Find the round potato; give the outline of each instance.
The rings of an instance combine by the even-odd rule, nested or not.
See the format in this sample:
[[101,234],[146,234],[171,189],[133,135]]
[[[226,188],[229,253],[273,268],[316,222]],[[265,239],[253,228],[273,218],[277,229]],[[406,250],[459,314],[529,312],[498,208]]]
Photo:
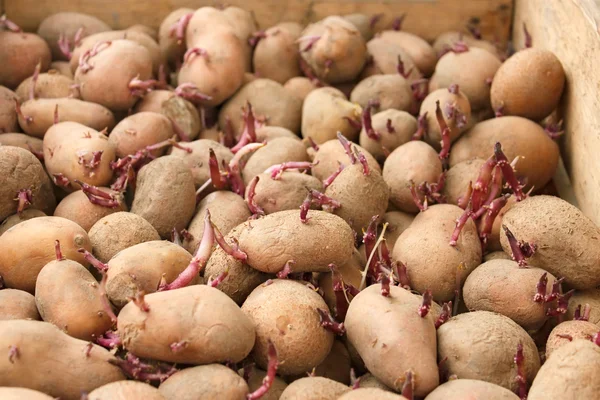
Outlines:
[[338,398],[338,400],[407,400],[404,396],[377,388],[358,388],[360,389],[355,389],[345,393],[345,394]]
[[25,319],[40,320],[41,318],[37,309],[34,296],[27,292],[15,289],[4,289],[0,291],[0,321],[18,319]]
[[316,399],[327,400],[336,400],[343,394],[351,390],[348,386],[327,378],[316,376],[300,378],[299,379],[288,385],[281,395],[280,400]]
[[[343,147],[338,139],[332,139],[320,145],[318,151],[312,155],[314,167],[312,169],[312,175],[322,181],[326,179],[339,169],[339,164],[348,165],[350,161],[348,156]],[[376,160],[367,150],[356,144],[351,144],[352,148],[364,155],[371,170],[376,170],[381,173],[381,168]]]
[[427,41],[416,35],[408,32],[392,30],[385,30],[378,35],[378,38],[400,46],[411,58],[418,69],[422,72],[425,77],[429,77],[433,74],[437,61],[437,56],[435,50]]
[[456,205],[467,200],[465,196],[468,192],[469,184],[474,184],[479,176],[481,168],[485,163],[485,160],[478,158],[473,158],[455,164],[446,172],[445,183],[442,192],[448,203]]
[[175,147],[171,147],[170,154],[174,157],[179,158],[188,166],[192,173],[194,179],[195,187],[199,189],[210,177],[209,163],[210,149],[214,152],[220,167],[223,162],[228,165],[234,155],[229,148],[215,141],[207,139],[200,139],[193,141],[181,145],[187,149],[191,149],[191,152]]
[[590,304],[590,312],[589,321],[599,326],[600,326],[600,289],[594,288],[593,289],[583,290],[576,290],[570,300],[566,315],[565,315],[567,319],[573,319],[575,310],[580,305],[584,308],[585,304]]
[[[109,138],[109,142],[114,146],[117,157],[121,158],[132,155],[148,146],[162,142],[171,138],[174,134],[171,121],[163,115],[155,112],[140,112],[125,118],[118,123],[110,133]],[[150,153],[156,157],[163,155],[166,149],[160,149],[154,150]]]
[[364,126],[361,131],[359,139],[360,145],[364,148],[379,161],[383,163],[389,154],[402,145],[410,141],[413,135],[417,130],[417,120],[408,112],[389,109],[377,113],[372,116],[372,127],[374,131],[379,137],[375,139],[369,136]]
[[439,104],[444,120],[450,131],[450,136],[451,142],[456,141],[464,131],[472,125],[471,116],[471,107],[468,99],[465,94],[461,92],[458,85],[454,85],[449,88],[438,89],[430,93],[422,102],[419,114],[424,116],[426,112],[427,129],[424,136],[424,140],[437,150],[441,150],[442,132],[436,117],[436,104]]
[[210,364],[185,369],[175,373],[160,385],[158,390],[165,400],[196,400],[200,398],[207,400],[244,400],[249,390],[247,383],[235,372],[231,368],[218,364]]
[[112,190],[108,188],[98,188],[103,192],[111,195],[117,201],[116,206],[107,206],[95,204],[91,202],[85,193],[81,190],[76,191],[68,195],[60,201],[55,210],[54,216],[65,218],[77,223],[81,227],[88,232],[96,222],[106,216],[116,212],[127,211],[127,207],[121,193]]
[[546,359],[548,359],[554,351],[568,343],[578,339],[588,340],[592,340],[593,338],[599,331],[598,326],[590,322],[582,320],[574,320],[570,321],[564,321],[557,325],[551,332],[546,343],[545,352]]
[[362,79],[373,75],[384,74],[398,74],[399,59],[402,61],[407,80],[411,84],[422,78],[422,74],[409,54],[399,43],[392,43],[380,37],[375,37],[367,43],[368,54],[372,57],[372,62],[367,64],[361,74]]
[[298,46],[296,41],[300,35],[302,28],[300,24],[283,22],[276,25],[264,31],[264,37],[260,37],[253,54],[253,69],[257,76],[270,79],[283,85],[288,80],[301,75],[300,64],[300,55],[298,51]]
[[248,185],[253,178],[266,170],[271,166],[291,161],[309,161],[309,157],[303,144],[298,140],[286,137],[279,137],[268,142],[264,147],[260,148],[251,155],[242,171],[242,176],[245,184]]
[[381,111],[392,109],[403,111],[410,111],[414,101],[412,91],[409,83],[404,77],[396,73],[397,74],[374,75],[368,77],[362,80],[355,86],[350,95],[351,102],[359,104],[363,109],[371,102],[379,102],[378,110]]
[[519,400],[518,396],[509,390],[501,386],[491,383],[479,380],[469,379],[454,379],[442,384],[427,396],[425,400],[464,400],[466,396],[470,396],[474,399],[478,398],[490,400]]
[[286,90],[303,101],[311,91],[320,87],[314,82],[308,78],[301,76],[303,77],[295,77],[290,79],[284,83],[284,89]]
[[[39,74],[34,89],[33,86],[33,76],[26,79],[19,85],[15,91],[21,102],[37,98],[60,98],[67,97],[71,94],[73,82],[73,79],[65,76],[54,70],[49,70],[48,72]],[[31,95],[33,89],[33,98]]]
[[9,89],[13,89],[17,88],[19,84],[27,78],[33,75],[37,65],[40,64],[40,72],[44,72],[48,70],[51,60],[51,53],[47,43],[39,36],[35,34],[22,32],[17,33],[9,31],[0,31],[0,58],[2,62],[0,65],[0,85],[5,86]]
[[106,399],[123,400],[138,398],[142,398],[146,400],[166,400],[159,391],[148,383],[133,381],[116,381],[97,388],[87,395],[89,400],[102,400]]

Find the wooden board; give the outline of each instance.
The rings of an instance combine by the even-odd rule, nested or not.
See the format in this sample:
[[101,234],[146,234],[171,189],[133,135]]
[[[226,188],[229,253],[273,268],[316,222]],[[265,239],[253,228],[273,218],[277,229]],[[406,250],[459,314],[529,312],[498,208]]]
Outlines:
[[517,48],[522,47],[523,41],[522,25],[524,21],[533,38],[533,46],[552,50],[561,60],[567,76],[567,83],[560,110],[565,122],[566,132],[561,141],[564,162],[580,207],[596,224],[600,225],[600,73],[598,66],[600,58],[600,1],[588,0],[516,0],[513,34],[514,42]]
[[[244,8],[253,12],[261,28],[268,27],[282,21],[296,21],[305,23],[321,19],[326,16],[336,14],[363,13],[368,15],[383,14],[380,23],[376,26],[380,29],[390,26],[393,19],[407,12],[403,29],[431,40],[444,31],[453,30],[462,30],[469,21],[479,22],[482,32],[486,38],[495,39],[502,44],[506,43],[510,34],[510,23],[512,15],[512,0],[342,0],[230,0],[223,3]],[[3,0],[7,17],[27,30],[34,31],[42,20],[47,16],[60,11],[74,11],[92,14],[103,20],[117,30],[136,24],[144,24],[154,27],[158,27],[163,18],[172,10],[183,7],[196,8],[207,5],[216,6],[217,1],[195,0],[10,0]]]

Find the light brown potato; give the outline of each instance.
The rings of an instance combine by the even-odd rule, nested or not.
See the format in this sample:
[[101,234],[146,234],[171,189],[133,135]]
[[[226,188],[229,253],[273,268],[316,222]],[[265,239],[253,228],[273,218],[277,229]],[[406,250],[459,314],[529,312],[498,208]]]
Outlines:
[[[364,268],[366,261],[362,262],[362,257],[359,251],[355,249],[351,258],[344,264],[336,266],[344,282],[358,288],[360,285],[362,278],[361,272]],[[336,295],[333,289],[333,280],[332,273],[321,273],[319,276],[319,287],[322,291],[322,296],[329,307],[332,315],[337,315],[336,306]]]
[[[50,70],[46,73],[39,73],[33,94],[33,98],[58,98],[69,97],[72,91],[70,87],[73,83],[73,79],[65,76],[54,70]],[[33,78],[29,77],[19,84],[15,91],[21,102],[23,102],[31,99],[31,92],[33,84]]]
[[527,183],[524,189],[526,191],[533,187],[537,189],[543,188],[554,175],[558,164],[559,152],[559,147],[546,133],[542,127],[524,118],[511,116],[507,116],[485,121],[477,124],[463,135],[454,145],[450,154],[449,162],[451,167],[460,162],[474,158],[486,159],[492,155],[494,150],[494,145],[498,142],[502,144],[502,149],[509,161],[513,161],[515,157],[520,156],[515,168],[517,177],[527,178]]
[[528,382],[532,382],[540,367],[540,360],[535,344],[527,332],[509,318],[498,314],[486,311],[476,311],[456,315],[438,328],[438,359],[448,357],[445,365],[449,374],[454,374],[460,379],[472,379],[490,382],[516,392],[518,388],[517,371],[514,365],[514,357],[520,342],[523,346],[525,378]]
[[338,400],[408,400],[403,396],[380,389],[376,388],[361,388],[352,390],[338,398]]
[[302,100],[304,100],[310,92],[320,87],[308,78],[304,77],[293,77],[284,83],[284,89],[288,91],[294,95]]
[[[147,146],[162,142],[173,137],[174,133],[171,122],[168,118],[161,114],[153,112],[140,112],[125,118],[118,123],[110,133],[109,138],[109,142],[114,146],[117,157],[121,158],[134,154]],[[162,148],[151,152],[153,156],[158,157],[164,154],[166,149]]]
[[442,192],[449,204],[458,205],[458,202],[467,194],[470,183],[475,184],[480,173],[481,168],[484,164],[486,160],[479,158],[473,158],[454,164],[446,173],[445,183]]
[[17,386],[37,390],[65,400],[79,400],[82,392],[88,393],[98,387],[108,383],[125,379],[119,367],[112,365],[109,361],[115,357],[102,347],[69,336],[50,323],[36,321],[14,320],[0,322],[0,348],[7,349],[14,345],[18,350],[18,355],[11,360],[6,356],[0,358],[0,386]]
[[[236,363],[242,360],[250,353],[255,341],[255,329],[252,322],[229,297],[217,289],[204,285],[193,285],[175,290],[153,293],[146,296],[145,300],[152,312],[143,312],[131,301],[119,312],[118,333],[122,339],[125,349],[141,357],[184,364],[201,364],[218,363],[228,361]],[[170,346],[177,343],[181,344],[181,350],[173,352]],[[169,326],[168,333],[163,329]]]
[[494,110],[500,110],[505,115],[518,115],[536,121],[542,120],[556,109],[560,100],[565,83],[565,73],[559,59],[550,51],[537,48],[528,48],[517,52],[502,64],[494,77],[491,88],[491,102]]
[[147,383],[135,381],[116,381],[97,388],[87,395],[89,400],[102,400],[106,399],[119,400],[137,399],[138,398],[148,400],[165,400],[165,397],[154,387]]
[[234,372],[231,368],[218,364],[204,365],[198,366],[179,371],[160,384],[159,389],[160,394],[167,400],[195,400],[201,398],[207,400],[244,400],[249,391],[248,386],[244,379]]
[[426,400],[458,400],[475,399],[498,400],[519,400],[518,396],[509,390],[501,386],[491,383],[479,380],[469,379],[454,379],[442,384],[426,397]]
[[590,322],[582,320],[574,320],[570,321],[564,321],[557,325],[551,332],[546,343],[545,351],[546,359],[548,359],[554,351],[568,343],[578,339],[589,340],[593,339],[594,335],[598,333],[598,326]]
[[[341,340],[334,340],[332,348],[330,352],[323,362],[316,367],[314,371],[315,375],[333,380],[347,386],[350,385],[351,363],[350,355],[344,344]],[[306,371],[310,373],[312,371]]]
[[20,214],[14,214],[5,219],[0,225],[0,236],[14,226],[21,222],[34,218],[45,216],[48,216],[44,212],[34,209],[26,209]]
[[41,63],[41,72],[47,71],[51,61],[51,56],[50,49],[45,41],[39,36],[35,34],[22,32],[16,33],[9,31],[0,31],[0,59],[2,62],[0,65],[0,84],[10,89],[14,90],[25,79],[33,74],[37,64]]
[[[429,314],[424,318],[419,317],[417,310],[421,303],[420,299],[408,291],[397,286],[390,286],[390,297],[381,296],[381,284],[374,284],[361,291],[350,303],[345,321],[347,337],[363,359],[368,370],[382,382],[397,391],[401,390],[405,380],[405,372],[411,369],[416,377],[414,392],[416,396],[423,397],[433,390],[439,383],[436,355],[436,336],[433,315]],[[405,343],[405,346],[396,346],[395,343]]]
[[50,65],[50,70],[53,70],[66,77],[71,79],[71,81],[74,77],[74,75],[71,70],[70,65],[68,61],[53,61]]
[[159,27],[158,36],[158,44],[163,58],[171,67],[175,67],[177,62],[178,61],[182,60],[186,50],[185,39],[179,41],[172,29],[179,20],[187,14],[192,14],[195,10],[191,8],[178,8],[169,13],[162,21]]
[[[534,302],[533,298],[537,292],[537,284],[545,271],[538,268],[522,268],[515,262],[511,260],[494,260],[483,263],[472,271],[464,282],[463,291],[464,302],[469,311],[492,311],[508,317],[528,331],[535,331],[542,327],[548,318],[545,311],[550,307],[542,302]],[[548,281],[546,294],[550,294],[555,277],[548,273],[547,277]]]
[[213,149],[220,167],[224,161],[228,165],[234,155],[229,148],[215,141],[207,139],[200,139],[194,141],[180,144],[182,146],[193,151],[191,153],[173,146],[170,150],[170,154],[174,157],[180,158],[191,171],[194,179],[195,187],[199,188],[210,178],[209,161],[210,150]]
[[353,89],[350,96],[350,100],[364,108],[372,101],[379,101],[378,111],[384,111],[390,109],[405,111],[410,111],[414,103],[413,94],[409,83],[404,77],[397,73],[395,74],[372,75],[359,82]]
[[500,50],[492,43],[486,40],[478,39],[474,38],[470,33],[452,31],[448,31],[441,34],[437,37],[432,46],[436,52],[438,58],[449,52],[453,45],[459,41],[466,42],[469,47],[477,47],[486,50],[499,59],[501,59]]
[[373,36],[374,32],[373,33],[373,28],[371,25],[371,18],[365,14],[357,13],[349,14],[342,16],[345,20],[353,24],[359,31],[365,40],[366,41],[370,40]]
[[308,223],[301,222],[299,210],[287,210],[268,215],[251,223],[250,227],[241,233],[239,239],[240,248],[248,255],[247,263],[255,269],[269,273],[281,271],[288,260],[295,260],[292,270],[296,272],[324,272],[329,271],[328,265],[332,263],[339,265],[345,264],[351,257],[354,245],[354,236],[350,227],[339,217],[323,211],[312,210],[308,212]]
[[462,283],[465,279],[481,262],[482,250],[475,224],[470,220],[465,224],[459,236],[455,247],[450,246],[449,242],[455,228],[456,220],[463,214],[463,210],[457,206],[446,204],[431,205],[426,211],[419,213],[410,226],[400,235],[393,249],[392,256],[394,260],[403,262],[407,267],[412,287],[421,293],[428,289],[432,290],[433,299],[440,303],[453,299],[457,281]]
[[85,193],[81,190],[76,191],[68,195],[60,201],[55,210],[54,216],[65,218],[70,220],[81,226],[87,233],[95,223],[104,217],[113,213],[123,211],[127,211],[127,206],[121,193],[114,191],[109,188],[99,188],[100,190],[113,196],[118,202],[117,207],[107,207],[91,203]]
[[403,47],[398,44],[392,43],[379,37],[375,37],[366,43],[369,54],[372,58],[372,62],[367,64],[361,74],[361,79],[374,75],[381,74],[398,74],[398,57],[403,62],[404,70],[407,75],[406,79],[411,84],[417,80],[422,78],[422,74],[409,54]]
[[[311,151],[314,165],[311,171],[313,176],[317,177],[321,181],[325,180],[338,170],[340,162],[344,165],[349,165],[350,161],[348,156],[338,139],[333,139],[319,145],[319,149],[315,154]],[[364,148],[356,144],[352,144],[352,147],[363,154],[367,160],[370,169],[381,172],[381,168],[374,157]]]
[[[566,201],[554,196],[541,195],[530,197],[515,204],[510,209],[503,217],[502,221],[518,239],[537,245],[537,249],[533,256],[528,260],[529,264],[545,270],[557,277],[563,278],[566,285],[579,290],[590,289],[600,285],[600,244],[600,229],[578,209]],[[504,230],[499,238],[505,252],[510,252],[510,248]]]
[[483,256],[483,262],[486,262],[494,260],[511,260],[511,256],[507,254],[503,251],[494,251]]
[[237,37],[243,45],[244,53],[244,58],[243,60],[246,71],[252,71],[252,53],[253,49],[250,45],[249,40],[254,32],[258,31],[258,27],[254,13],[243,8],[233,6],[229,6],[224,8],[222,12],[227,19]]
[[174,227],[178,232],[186,227],[194,214],[196,201],[194,181],[191,170],[179,158],[172,156],[164,156],[154,160],[140,169],[137,175],[135,196],[130,211],[142,217],[152,224],[162,238],[169,238]]
[[156,29],[152,27],[146,25],[140,24],[136,24],[131,26],[126,29],[127,32],[138,32],[143,33],[150,37],[155,41],[158,41],[158,33]]
[[385,30],[378,35],[378,38],[400,46],[411,58],[418,69],[422,72],[425,77],[429,77],[433,74],[437,60],[437,56],[435,51],[429,43],[420,37],[414,34],[408,32],[392,30]]
[[[106,290],[108,298],[117,307],[123,307],[129,302],[130,298],[135,298],[140,291],[144,291],[146,294],[155,292],[162,278],[168,283],[173,281],[187,267],[191,260],[191,255],[180,246],[167,241],[149,241],[126,248],[115,255],[108,263],[109,268],[107,274]],[[190,284],[197,284],[200,278],[194,278]]]
[[[264,173],[257,176],[259,180],[255,188],[254,202],[264,210],[265,214],[271,214],[279,211],[292,210],[297,210],[301,205],[307,196],[307,189],[311,189],[323,192],[323,183],[316,178],[308,174],[293,172],[285,172],[277,179],[273,179],[270,173]],[[250,185],[246,189],[246,198],[248,198]]]
[[299,379],[288,385],[281,395],[280,400],[320,399],[323,400],[335,400],[345,393],[351,390],[348,386],[327,378],[316,376],[311,377],[306,377]]
[[19,319],[25,319],[40,320],[41,318],[38,312],[35,301],[35,297],[29,293],[21,290],[13,289],[4,289],[0,291],[0,321]]
[[30,400],[53,400],[53,397],[47,395],[41,392],[29,389],[16,387],[0,387],[0,397],[5,400],[21,400],[25,399]]
[[291,138],[297,140],[301,140],[297,135],[288,129],[282,127],[272,126],[264,126],[256,129],[257,142],[264,142],[264,141],[268,142],[276,138],[281,137],[286,137]]
[[264,31],[265,37],[260,38],[254,50],[253,57],[253,69],[256,75],[265,78],[270,79],[283,85],[288,80],[301,75],[300,65],[299,61],[300,57],[296,41],[301,34],[302,26],[296,23],[290,23],[284,22],[276,25]]
[[[276,376],[273,381],[271,387],[261,398],[263,400],[280,400],[281,395],[287,386],[286,382],[282,379]],[[262,386],[262,382],[266,375],[266,372],[257,368],[253,368],[250,373],[250,375],[247,383],[249,388],[250,392],[253,392]]]
[[[413,199],[410,188],[411,181],[418,185],[423,182],[437,183],[442,171],[442,165],[437,153],[431,146],[424,142],[420,141],[410,141],[396,148],[387,158],[385,162],[382,174],[383,178],[390,188],[391,192],[390,197],[390,202],[402,211],[409,212],[418,212],[419,210]],[[419,193],[420,200],[423,201],[423,195]]]
[[401,211],[387,211],[384,215],[380,223],[382,225],[386,223],[388,224],[384,236],[388,249],[393,249],[394,246],[397,240],[400,236],[412,223],[415,217],[413,214],[406,213]]
[[584,340],[576,340],[563,346],[555,351],[553,356],[546,361],[536,376],[528,393],[528,400],[539,400],[551,398],[570,399],[594,399],[600,389],[600,381],[598,377],[598,367],[600,363],[600,347],[590,341]]
[[451,142],[456,141],[466,129],[472,126],[471,115],[471,107],[468,99],[458,86],[456,94],[451,92],[446,88],[436,90],[428,94],[421,104],[419,115],[423,115],[426,113],[427,128],[424,136],[424,140],[437,150],[441,150],[441,144],[442,136],[440,127],[436,117],[436,104],[438,101],[443,115],[444,120],[450,130],[450,136]]
[[4,86],[0,86],[0,133],[19,132],[19,127],[15,105],[15,99],[18,99],[17,95],[12,91]]
[[568,309],[565,317],[568,319],[573,319],[575,310],[578,305],[585,306],[585,304],[589,304],[591,309],[590,314],[589,321],[599,326],[600,326],[600,289],[593,288],[595,289],[581,290],[576,290],[570,299]]
[[33,118],[33,121],[28,123],[22,116],[19,116],[19,123],[24,132],[35,137],[43,138],[45,134],[54,124],[54,119],[55,111],[57,111],[59,123],[69,121],[76,122],[98,131],[106,129],[111,130],[115,125],[115,118],[112,112],[107,108],[102,105],[73,98],[60,98],[58,99],[37,99],[24,102],[21,106],[23,115]]
[[389,392],[393,392],[393,390],[387,386],[370,373],[366,373],[360,377],[359,388],[374,388]]
[[41,154],[43,150],[43,144],[42,140],[25,134],[19,133],[4,133],[0,135],[0,145],[11,146],[19,147],[36,153]]
[[291,161],[309,161],[309,157],[306,151],[304,144],[298,140],[286,137],[280,137],[270,141],[263,147],[255,151],[248,160],[242,171],[242,176],[245,184],[248,185],[255,176],[261,174],[271,166]]
[[503,230],[501,227],[502,223],[503,217],[513,205],[517,202],[515,197],[513,196],[508,198],[506,205],[500,210],[494,221],[490,235],[488,238],[488,249],[496,251],[502,251],[502,247],[500,241],[500,235]]
[[[376,140],[368,136],[364,126],[361,130],[359,140],[360,145],[373,155],[379,161],[383,163],[389,154],[402,145],[412,140],[412,136],[417,130],[417,120],[408,112],[389,109],[377,113],[372,116],[372,126],[375,132],[381,136]],[[391,133],[388,128],[388,124],[392,129]]]
[[253,290],[242,306],[242,311],[252,320],[256,330],[256,342],[251,356],[260,368],[266,369],[267,365],[268,339],[272,341],[277,351],[279,363],[278,373],[282,375],[298,375],[317,366],[324,360],[331,350],[334,339],[333,334],[321,326],[320,319],[317,309],[327,310],[327,306],[323,299],[313,290],[302,283],[287,279],[275,279],[259,286]]
[[[62,173],[71,183],[69,190],[79,189],[80,185],[73,181],[78,180],[93,186],[108,186],[113,176],[113,171],[110,166],[111,162],[115,160],[115,149],[103,132],[99,132],[76,122],[62,122],[52,126],[45,134],[43,142],[44,161],[47,172],[51,175]],[[91,162],[95,154],[101,152],[100,161],[95,165]]]

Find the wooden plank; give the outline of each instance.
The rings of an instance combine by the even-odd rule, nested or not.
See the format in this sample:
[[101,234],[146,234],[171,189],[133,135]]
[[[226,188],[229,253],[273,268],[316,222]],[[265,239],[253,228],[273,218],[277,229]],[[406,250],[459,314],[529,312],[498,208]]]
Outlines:
[[[407,13],[404,29],[431,40],[444,31],[463,29],[469,21],[478,21],[485,37],[498,40],[500,44],[505,44],[509,38],[513,0],[344,0],[231,0],[224,3],[252,10],[262,29],[283,21],[295,21],[306,23],[320,19],[328,15],[360,12],[368,15],[383,14],[382,19],[377,26],[381,28],[389,26],[394,18]],[[136,0],[4,0],[7,16],[28,31],[34,31],[44,17],[60,11],[76,11],[94,15],[106,22],[116,29],[121,29],[139,23],[154,27],[158,27],[163,18],[172,10],[182,7],[198,8],[204,5],[214,5],[218,2],[211,0],[164,0],[158,1]]]
[[517,48],[522,47],[523,39],[522,25],[524,21],[533,38],[533,45],[553,51],[561,60],[567,76],[567,85],[561,104],[561,113],[564,117],[566,132],[561,141],[564,162],[571,179],[572,185],[580,207],[596,224],[600,225],[600,112],[600,71],[597,64],[600,59],[600,1],[588,0],[516,0],[513,38]]

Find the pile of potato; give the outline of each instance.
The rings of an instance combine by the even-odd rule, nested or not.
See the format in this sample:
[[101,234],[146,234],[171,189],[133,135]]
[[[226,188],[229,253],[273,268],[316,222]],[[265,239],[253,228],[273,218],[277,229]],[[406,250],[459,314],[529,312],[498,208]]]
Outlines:
[[24,33],[7,18],[0,19],[0,319],[0,399],[148,399],[152,400],[245,399],[424,399],[429,400],[596,399],[600,389],[600,229],[579,211],[556,195],[552,182],[559,160],[560,117],[556,111],[566,80],[560,61],[551,53],[531,46],[510,55],[474,32],[447,32],[432,43],[366,15],[331,16],[307,26],[287,21],[260,31],[251,13],[237,7],[174,10],[157,30],[139,25],[117,32],[93,16],[65,12],[46,17],[36,33]]

